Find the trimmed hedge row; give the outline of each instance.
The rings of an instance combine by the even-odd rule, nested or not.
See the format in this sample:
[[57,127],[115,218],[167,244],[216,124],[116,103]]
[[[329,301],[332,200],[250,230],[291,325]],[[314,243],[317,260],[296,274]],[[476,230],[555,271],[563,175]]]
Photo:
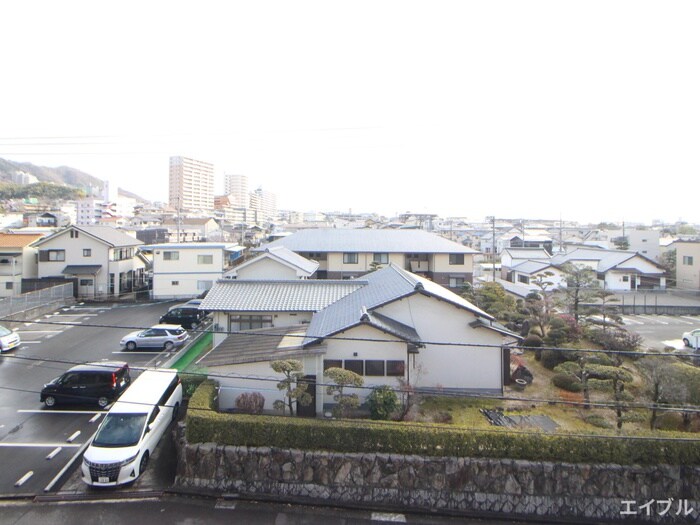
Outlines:
[[[573,435],[550,435],[542,433],[519,433],[496,427],[493,431],[478,431],[427,424],[391,422],[371,422],[364,420],[329,420],[218,413],[215,409],[216,384],[206,380],[197,390],[190,401],[186,421],[186,436],[189,443],[213,442],[222,445],[287,448],[355,453],[382,453],[410,455],[499,458],[580,463],[648,464],[700,464],[700,442],[691,440],[673,441],[655,438],[639,439],[626,439]],[[667,437],[680,437],[677,432]]]

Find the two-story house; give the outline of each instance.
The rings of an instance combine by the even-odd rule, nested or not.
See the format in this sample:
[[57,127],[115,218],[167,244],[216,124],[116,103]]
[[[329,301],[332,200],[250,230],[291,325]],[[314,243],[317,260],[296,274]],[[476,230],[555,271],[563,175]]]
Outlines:
[[193,298],[210,289],[215,281],[222,278],[225,272],[229,270],[236,259],[241,256],[242,247],[234,244],[207,242],[195,242],[191,243],[173,243],[155,244],[142,247],[142,251],[149,251],[152,257],[153,287],[151,296],[155,299],[174,299]]
[[7,297],[22,294],[22,279],[37,278],[37,251],[31,244],[41,238],[42,234],[16,234],[0,233],[0,297]]
[[262,248],[282,246],[308,259],[316,260],[320,264],[315,276],[319,279],[348,279],[355,278],[392,263],[408,271],[420,275],[449,288],[458,289],[466,282],[473,282],[473,258],[477,251],[423,230],[351,229],[322,228],[303,230],[270,243]]
[[119,230],[105,226],[79,226],[72,225],[33,243],[33,247],[38,250],[37,278],[76,279],[78,284],[78,296],[88,298],[116,297],[131,292],[143,282],[145,271],[145,262],[136,256],[136,250],[143,242]]

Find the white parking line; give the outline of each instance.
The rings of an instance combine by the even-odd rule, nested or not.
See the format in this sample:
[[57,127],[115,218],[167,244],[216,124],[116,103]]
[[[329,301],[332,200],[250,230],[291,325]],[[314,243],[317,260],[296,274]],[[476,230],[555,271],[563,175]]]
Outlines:
[[371,512],[371,521],[391,522],[398,523],[406,523],[407,521],[405,515],[396,513]]
[[659,323],[664,325],[668,325],[669,323],[670,322],[666,322],[654,317],[645,316],[643,315],[639,315],[641,318],[649,320],[649,321]]
[[60,447],[64,446],[69,447],[79,447],[82,445],[80,444],[50,443],[14,443],[0,442],[0,448],[50,448],[55,449],[56,447]]
[[112,354],[116,354],[137,355],[158,355],[162,352],[158,351],[145,351],[137,350],[135,351],[113,351]]
[[51,453],[46,456],[47,461],[52,459],[62,451],[62,447],[60,446],[56,448],[55,448]]
[[622,317],[623,322],[626,324],[630,323],[632,324],[643,325],[644,323],[640,321],[635,320],[628,317]]
[[78,430],[67,439],[67,443],[71,443],[80,436],[81,432],[82,431]]
[[699,324],[700,324],[700,318],[696,316],[680,316],[684,318],[684,319],[688,319],[694,321],[694,323]]
[[19,331],[18,329],[17,333],[22,334],[46,333],[60,333],[63,331],[59,330],[30,330],[32,331],[27,330],[23,330]]
[[676,318],[673,320],[677,323],[679,323],[687,325],[692,325],[695,324],[689,321],[685,321],[678,318]]
[[99,315],[100,314],[94,313],[96,314],[86,313],[72,313],[70,314],[54,314],[53,317],[95,317]]
[[94,410],[88,411],[66,410],[58,410],[24,409],[18,409],[17,412],[20,413],[48,414],[54,415],[67,414],[102,414],[107,412]]
[[21,486],[32,477],[34,473],[33,471],[29,471],[21,478],[16,482],[14,486],[16,487],[20,487]]

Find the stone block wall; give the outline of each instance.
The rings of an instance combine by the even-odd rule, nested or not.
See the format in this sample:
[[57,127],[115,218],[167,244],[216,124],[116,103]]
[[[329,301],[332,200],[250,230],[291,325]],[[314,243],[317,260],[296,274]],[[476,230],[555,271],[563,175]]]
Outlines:
[[[327,452],[222,446],[210,443],[188,445],[182,437],[179,441],[176,485],[184,489],[225,493],[236,493],[250,497],[276,497],[300,502],[338,504],[359,507],[408,511],[441,511],[452,514],[475,515],[497,515],[540,520],[603,521],[645,521],[657,523],[700,523],[700,467],[662,465],[645,467],[598,464],[593,465],[492,459],[423,457],[380,454],[347,454]],[[665,512],[666,501],[672,498],[673,502]],[[645,508],[640,507],[652,500],[653,504]]]

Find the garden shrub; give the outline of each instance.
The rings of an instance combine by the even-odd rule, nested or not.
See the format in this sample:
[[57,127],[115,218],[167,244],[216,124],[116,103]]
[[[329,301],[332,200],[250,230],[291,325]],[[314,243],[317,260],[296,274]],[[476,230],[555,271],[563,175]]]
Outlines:
[[187,399],[191,398],[194,393],[203,381],[207,380],[207,375],[203,373],[180,373],[180,375],[183,393],[183,398]]
[[593,426],[600,428],[609,429],[613,428],[613,425],[602,416],[593,414],[595,415],[590,415],[584,418],[585,422]]
[[373,389],[368,397],[367,402],[370,412],[371,419],[376,420],[389,420],[398,407],[398,398],[393,388],[387,385],[383,385]]
[[235,402],[236,409],[241,412],[251,414],[260,414],[263,412],[265,401],[264,396],[258,392],[245,392],[236,397]]
[[558,350],[553,350],[549,349],[547,350],[543,350],[542,353],[541,362],[544,367],[551,370],[561,363],[568,361],[575,360],[574,352]]
[[534,461],[560,461],[565,457],[567,462],[585,463],[700,465],[700,448],[695,440],[679,439],[671,442],[668,438],[688,438],[681,433],[646,434],[642,431],[639,437],[616,438],[614,434],[607,437],[572,434],[554,434],[514,432],[495,427],[487,432],[478,432],[471,429],[427,423],[373,422],[366,420],[332,420],[244,414],[224,414],[215,411],[216,384],[207,380],[197,390],[190,400],[186,420],[186,438],[189,443],[216,443],[223,445],[308,450],[321,450],[343,453],[379,453],[447,457],[505,458]]
[[563,374],[557,374],[552,377],[552,383],[559,388],[566,390],[570,392],[582,392],[583,387],[580,381],[575,377],[571,375],[561,373]]
[[608,380],[594,379],[589,378],[588,383],[590,389],[595,391],[611,393],[613,390],[613,385],[612,380]]

